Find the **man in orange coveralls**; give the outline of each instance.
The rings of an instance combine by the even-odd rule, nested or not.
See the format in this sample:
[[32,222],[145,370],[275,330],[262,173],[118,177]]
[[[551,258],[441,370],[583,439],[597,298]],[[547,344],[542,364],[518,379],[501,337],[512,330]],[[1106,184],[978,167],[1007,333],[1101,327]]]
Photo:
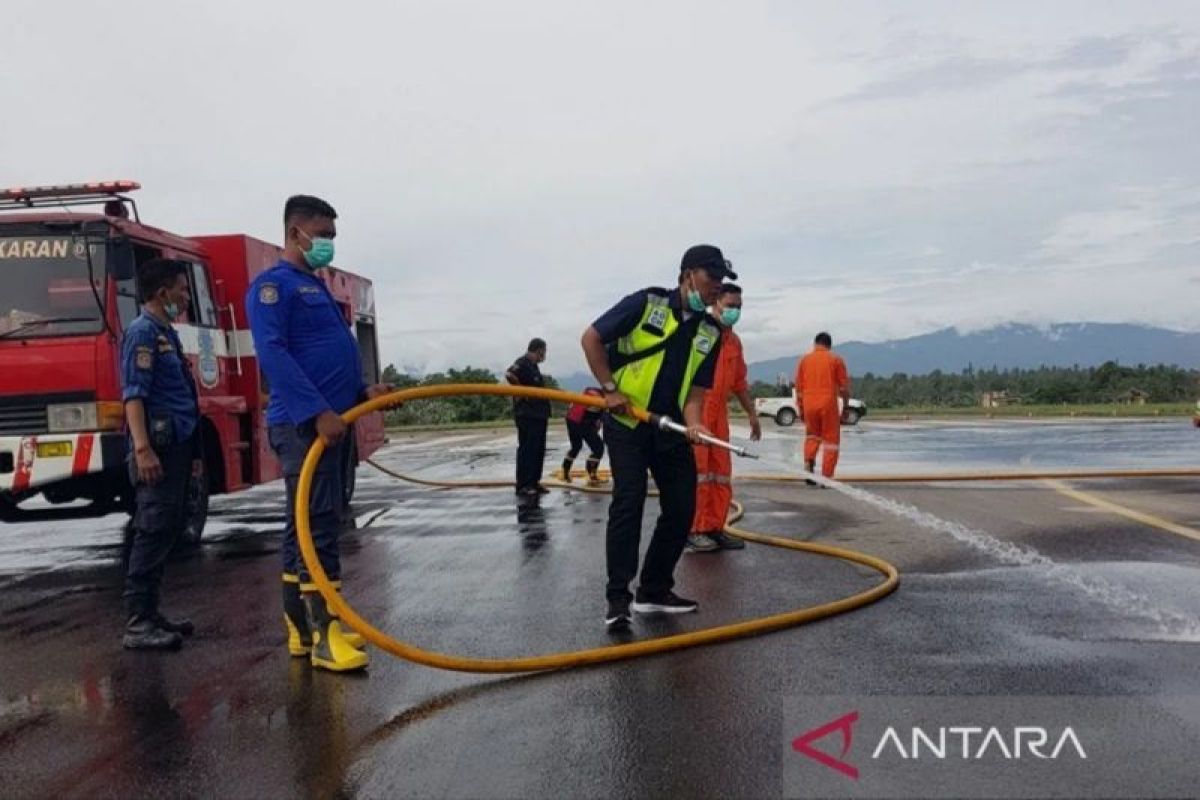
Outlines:
[[[742,305],[742,291],[736,284],[723,284],[711,315],[722,323],[721,343],[712,386],[706,392],[703,409],[703,424],[718,438],[729,439],[728,399],[731,394],[737,397],[750,419],[752,441],[761,439],[761,427],[748,391],[746,366],[741,341],[732,329],[740,317]],[[710,552],[722,549],[743,549],[744,541],[723,532],[732,496],[731,478],[732,468],[730,451],[698,444],[694,448],[697,476],[696,510],[686,548],[688,552]]]
[[815,337],[813,350],[802,358],[798,365],[795,382],[797,407],[801,410],[806,429],[804,450],[805,470],[814,472],[818,449],[823,449],[822,474],[832,479],[839,457],[841,413],[839,408],[838,397],[845,404],[850,400],[850,383],[846,366],[842,358],[831,351],[832,342],[830,334],[822,332]]

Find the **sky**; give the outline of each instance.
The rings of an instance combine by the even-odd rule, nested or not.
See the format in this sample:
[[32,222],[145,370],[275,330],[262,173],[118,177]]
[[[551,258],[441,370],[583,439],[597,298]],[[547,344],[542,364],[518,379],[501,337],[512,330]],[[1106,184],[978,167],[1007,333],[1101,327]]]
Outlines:
[[504,368],[535,335],[550,342],[545,371],[563,376],[585,369],[578,338],[587,325],[626,293],[675,282],[682,251],[699,241],[719,245],[739,273],[746,307],[739,328],[750,361],[800,353],[823,328],[840,340],[883,341],[953,325],[967,332],[1005,322],[1124,321],[1200,331],[1200,3],[1186,2],[684,2],[308,2],[6,0],[0,95],[0,186],[131,178],[143,183],[137,197],[144,222],[184,234],[242,232],[278,242],[283,199],[294,192],[321,195],[339,210],[338,264],[375,280],[383,361],[415,373],[469,365]]

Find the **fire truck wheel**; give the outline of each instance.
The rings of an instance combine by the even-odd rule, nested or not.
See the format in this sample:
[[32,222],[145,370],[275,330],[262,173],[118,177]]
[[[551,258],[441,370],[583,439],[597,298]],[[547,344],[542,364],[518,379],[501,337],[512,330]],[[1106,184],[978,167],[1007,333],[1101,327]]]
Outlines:
[[94,497],[87,507],[87,514],[90,516],[104,516],[110,513],[116,509],[116,498],[110,494]]
[[18,512],[16,503],[11,498],[0,496],[0,521],[13,521],[17,518]]
[[206,465],[200,475],[192,478],[189,487],[185,523],[178,544],[183,547],[193,547],[199,545],[207,519],[209,502],[208,472]]

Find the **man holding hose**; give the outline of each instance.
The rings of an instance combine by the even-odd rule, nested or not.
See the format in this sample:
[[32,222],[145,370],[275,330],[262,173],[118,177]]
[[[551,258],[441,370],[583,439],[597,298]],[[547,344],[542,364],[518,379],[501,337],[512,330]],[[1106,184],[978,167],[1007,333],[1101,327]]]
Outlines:
[[[718,247],[698,244],[684,252],[676,288],[652,287],[630,294],[594,321],[582,336],[582,346],[590,368],[603,390],[606,409],[604,430],[614,485],[606,533],[607,589],[608,609],[605,622],[610,631],[629,627],[631,610],[640,614],[693,612],[699,604],[675,594],[673,572],[687,539],[695,509],[696,469],[689,440],[697,443],[701,434],[710,434],[702,423],[704,393],[711,385],[721,338],[720,326],[705,311],[716,300],[724,278],[738,278]],[[636,597],[630,594],[629,585],[637,573],[642,514],[647,491],[647,469],[652,474],[660,495],[660,513],[642,568]],[[627,413],[631,405],[685,423],[688,429],[688,439],[639,421]]]
[[285,244],[279,263],[259,274],[248,290],[245,303],[260,367],[270,386],[270,399],[266,411],[269,444],[280,461],[285,482],[287,509],[282,551],[283,560],[282,593],[288,652],[295,657],[308,657],[314,667],[341,673],[365,668],[369,660],[359,635],[346,628],[318,592],[300,555],[296,533],[295,504],[302,463],[317,436],[326,444],[312,479],[309,513],[313,541],[324,572],[340,588],[340,535],[345,438],[352,433],[339,416],[361,401],[387,393],[391,388],[381,384],[367,386],[363,379],[359,349],[341,309],[316,271],[333,263],[337,213],[321,198],[298,194],[288,199],[284,208]]

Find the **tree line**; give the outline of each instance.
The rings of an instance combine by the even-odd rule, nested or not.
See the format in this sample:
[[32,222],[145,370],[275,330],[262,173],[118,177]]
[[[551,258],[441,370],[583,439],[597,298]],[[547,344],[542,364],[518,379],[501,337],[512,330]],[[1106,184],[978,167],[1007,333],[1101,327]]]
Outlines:
[[[1111,361],[1097,367],[1043,367],[1036,369],[976,369],[971,366],[959,373],[936,371],[923,375],[897,373],[887,377],[868,373],[853,379],[852,394],[872,408],[920,407],[969,407],[979,405],[985,392],[1003,392],[1012,401],[1031,404],[1093,404],[1126,402],[1139,396],[1147,402],[1190,402],[1200,398],[1200,371],[1164,365],[1126,367]],[[386,412],[388,426],[434,425],[497,421],[511,418],[512,401],[507,397],[467,396],[420,400]],[[500,384],[503,380],[489,369],[468,366],[418,377],[403,373],[390,364],[383,371],[382,380],[401,389],[423,386],[466,383]],[[791,387],[756,380],[749,389],[753,397],[773,397],[789,394]],[[553,376],[545,375],[547,388],[560,388]],[[554,417],[565,414],[565,404],[555,404]]]
[[[505,397],[476,395],[427,399],[408,403],[397,409],[392,409],[385,413],[385,423],[390,426],[436,425],[496,421],[512,418],[512,399]],[[502,380],[491,370],[469,366],[461,369],[452,369],[419,377],[400,372],[390,363],[382,372],[382,381],[394,385],[398,389],[449,384],[499,384]],[[558,389],[559,385],[552,376],[544,375],[546,388]],[[565,405],[554,403],[555,416],[561,416],[565,411]]]
[[[985,393],[1003,393],[1008,401],[1026,404],[1096,404],[1130,402],[1138,399],[1158,403],[1195,401],[1200,395],[1200,371],[1165,365],[1127,367],[1110,360],[1098,367],[1042,367],[1035,369],[977,369],[971,366],[959,373],[936,371],[921,376],[901,373],[885,376],[868,373],[852,379],[852,394],[872,408],[922,407],[967,407],[980,405]],[[759,381],[754,384],[750,393],[756,396],[778,396],[790,389]]]

